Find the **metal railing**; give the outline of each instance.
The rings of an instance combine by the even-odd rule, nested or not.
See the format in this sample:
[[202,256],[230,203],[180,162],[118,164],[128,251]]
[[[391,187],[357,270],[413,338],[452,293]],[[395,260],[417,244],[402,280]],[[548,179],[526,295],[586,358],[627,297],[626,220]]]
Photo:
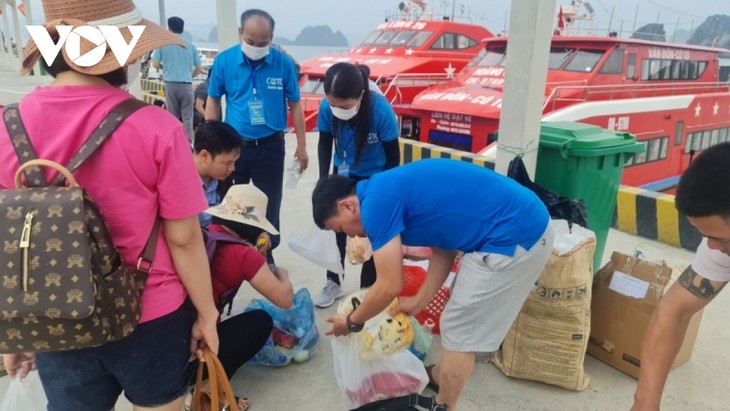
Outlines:
[[671,82],[673,83],[641,84],[597,85],[559,85],[555,86],[545,100],[543,107],[543,113],[547,109],[554,110],[560,102],[582,102],[592,100],[607,100],[663,96],[671,96],[689,94],[700,94],[716,92],[727,92],[730,88],[730,83],[710,82],[693,83],[687,82]]
[[381,75],[375,80],[376,84],[387,83],[387,86],[383,93],[386,97],[392,95],[394,96],[390,98],[390,104],[398,104],[402,102],[403,98],[403,93],[401,88],[415,87],[426,88],[443,83],[451,79],[444,73],[401,73],[393,76],[389,75]]

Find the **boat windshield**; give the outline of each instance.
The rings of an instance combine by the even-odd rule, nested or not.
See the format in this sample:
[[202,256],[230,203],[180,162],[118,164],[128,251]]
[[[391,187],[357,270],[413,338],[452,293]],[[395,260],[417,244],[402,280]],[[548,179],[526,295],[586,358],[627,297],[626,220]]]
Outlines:
[[324,91],[323,82],[323,78],[308,78],[305,82],[300,88],[300,93],[307,94],[321,95],[323,96],[325,95]]
[[389,31],[383,31],[381,35],[371,44],[375,45],[387,45],[390,41],[398,33],[395,31],[391,30]]
[[499,47],[486,49],[481,50],[475,58],[469,64],[469,66],[478,66],[482,67],[491,66],[500,66],[504,65],[505,47]]
[[360,44],[363,45],[369,45],[373,43],[377,37],[379,37],[382,32],[378,30],[377,30],[373,32]]
[[574,49],[559,47],[553,47],[550,51],[549,59],[548,64],[548,69],[553,70],[558,70],[568,60],[575,50]]
[[414,35],[415,31],[401,31],[390,41],[389,45],[394,46],[404,46],[413,35]]
[[407,46],[412,47],[420,47],[432,36],[433,32],[429,31],[420,31],[422,32],[418,32],[408,43]]
[[404,31],[400,30],[378,30],[371,33],[360,45],[391,46],[397,46],[420,47],[430,38],[433,32],[427,31],[418,31],[408,30]]
[[567,65],[564,70],[568,71],[583,72],[587,73],[593,71],[597,64],[604,54],[606,50],[578,50],[575,55]]

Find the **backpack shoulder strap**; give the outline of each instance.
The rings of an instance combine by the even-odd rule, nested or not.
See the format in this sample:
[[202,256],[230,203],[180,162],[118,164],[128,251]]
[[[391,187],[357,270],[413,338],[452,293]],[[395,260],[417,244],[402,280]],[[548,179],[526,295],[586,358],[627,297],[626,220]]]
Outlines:
[[[135,98],[130,98],[113,107],[92,133],[81,146],[77,152],[68,163],[67,169],[72,173],[92,155],[111,135],[119,126],[122,122],[137,110],[149,104]],[[53,185],[61,185],[65,179],[61,174],[53,181]]]
[[[37,159],[37,156],[28,138],[28,135],[19,113],[18,103],[14,103],[4,107],[3,112],[3,118],[12,145],[15,150],[20,166],[28,161]],[[42,187],[47,185],[46,179],[40,167],[34,166],[25,169],[25,176],[30,186]]]
[[237,238],[225,232],[214,231],[210,231],[206,228],[203,228],[203,235],[209,262],[212,263],[217,247],[218,242],[245,245],[251,246],[251,244],[246,241],[242,239]]

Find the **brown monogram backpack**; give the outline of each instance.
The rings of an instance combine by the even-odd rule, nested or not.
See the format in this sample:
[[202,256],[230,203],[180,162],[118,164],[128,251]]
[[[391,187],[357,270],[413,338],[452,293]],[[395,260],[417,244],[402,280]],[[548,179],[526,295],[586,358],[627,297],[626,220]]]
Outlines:
[[[137,326],[140,316],[140,295],[153,261],[159,226],[159,217],[134,270],[124,262],[112,241],[103,216],[90,196],[77,183],[72,174],[113,132],[130,114],[147,104],[130,98],[112,109],[65,167],[51,161],[37,159],[20,117],[17,104],[7,106],[3,111],[4,121],[21,165],[15,176],[15,188],[0,190],[0,308],[0,353],[12,353],[65,350],[98,346],[128,336]],[[59,176],[48,186],[40,167],[51,167],[60,172]],[[23,173],[28,186],[22,184]]]

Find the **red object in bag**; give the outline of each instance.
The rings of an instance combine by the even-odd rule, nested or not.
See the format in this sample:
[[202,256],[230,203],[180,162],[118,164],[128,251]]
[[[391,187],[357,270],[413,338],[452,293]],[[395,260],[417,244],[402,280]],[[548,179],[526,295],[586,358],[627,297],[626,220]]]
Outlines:
[[272,327],[272,337],[274,344],[278,345],[282,347],[290,349],[295,347],[299,343],[296,337],[276,327]]
[[418,378],[412,375],[404,373],[386,372],[378,372],[364,379],[358,392],[346,390],[346,394],[351,402],[364,405],[373,402],[384,399],[397,397],[418,392],[421,382]]

